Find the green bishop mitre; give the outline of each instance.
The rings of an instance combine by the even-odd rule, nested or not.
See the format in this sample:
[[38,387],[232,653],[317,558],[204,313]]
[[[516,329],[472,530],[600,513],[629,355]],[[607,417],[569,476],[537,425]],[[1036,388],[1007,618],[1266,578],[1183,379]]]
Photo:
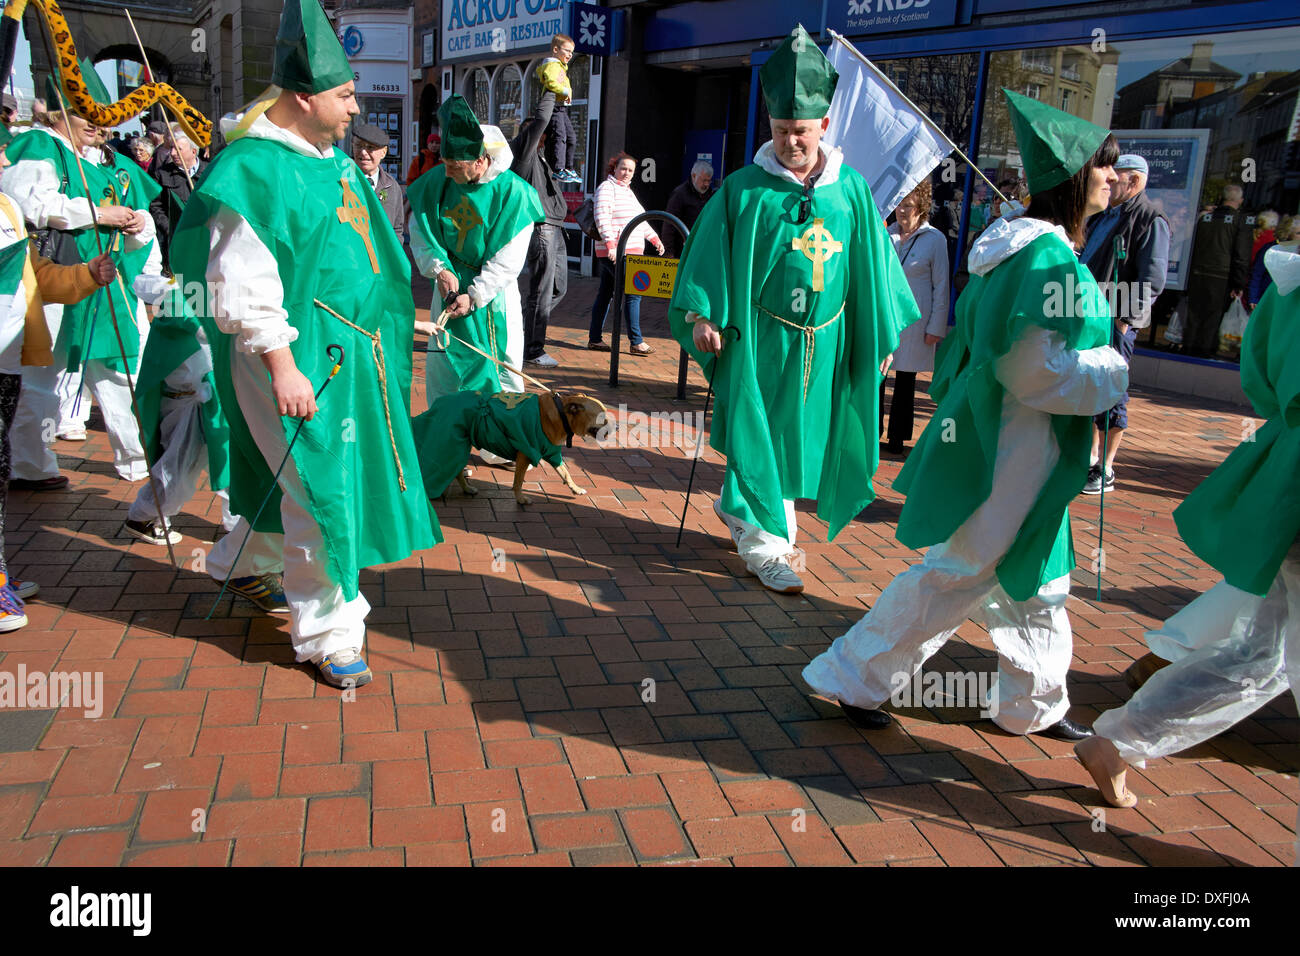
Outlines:
[[91,98],[102,105],[109,105],[113,103],[113,98],[105,86],[101,78],[96,71],[93,63],[88,57],[79,62],[84,86]]
[[336,34],[318,0],[285,0],[277,36],[272,83],[285,90],[313,95],[340,86],[354,79],[354,73]]
[[481,125],[464,97],[459,94],[454,94],[440,106],[438,116],[442,134],[441,155],[444,160],[467,161],[478,159],[484,152],[484,137]]
[[1003,88],[1006,97],[1030,193],[1037,194],[1063,183],[1079,171],[1094,154],[1109,134],[1108,130],[1034,99]]
[[775,119],[820,119],[827,115],[839,77],[838,73],[802,25],[797,25],[758,72],[769,116]]

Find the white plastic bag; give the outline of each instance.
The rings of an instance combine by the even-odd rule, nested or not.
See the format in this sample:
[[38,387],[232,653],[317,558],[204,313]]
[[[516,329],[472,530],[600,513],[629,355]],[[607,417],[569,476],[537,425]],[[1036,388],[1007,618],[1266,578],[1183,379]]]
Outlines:
[[1182,314],[1180,309],[1175,309],[1163,334],[1165,341],[1171,344],[1181,344],[1183,340],[1183,323]]
[[1219,348],[1221,352],[1235,358],[1239,356],[1242,340],[1248,319],[1248,315],[1239,297],[1235,298],[1221,321],[1219,332]]

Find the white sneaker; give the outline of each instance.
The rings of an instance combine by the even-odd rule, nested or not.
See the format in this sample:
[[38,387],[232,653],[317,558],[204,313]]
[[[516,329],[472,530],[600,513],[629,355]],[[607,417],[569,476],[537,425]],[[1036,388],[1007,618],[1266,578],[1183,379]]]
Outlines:
[[88,435],[84,428],[73,427],[65,429],[56,435],[59,440],[80,442],[87,440]]
[[480,448],[477,452],[478,456],[485,464],[492,465],[501,465],[514,464],[511,460],[495,454],[489,451]]
[[730,518],[721,509],[720,499],[714,499],[712,503],[712,507],[715,514],[723,524],[727,527],[733,546],[737,545],[737,529]]
[[759,568],[747,562],[746,567],[748,571],[758,577],[761,583],[768,589],[778,593],[788,594],[801,593],[804,589],[804,583],[793,571],[784,557],[769,558]]

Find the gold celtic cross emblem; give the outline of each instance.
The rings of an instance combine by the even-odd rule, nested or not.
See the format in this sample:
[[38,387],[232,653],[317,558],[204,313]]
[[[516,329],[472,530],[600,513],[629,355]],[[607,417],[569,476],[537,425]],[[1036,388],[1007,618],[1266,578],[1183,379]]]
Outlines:
[[832,255],[842,251],[842,242],[836,241],[824,224],[824,219],[816,218],[801,237],[792,239],[792,249],[803,253],[813,264],[812,290],[818,292],[824,291],[824,265]]
[[483,224],[483,220],[476,209],[467,196],[462,195],[460,201],[451,209],[444,214],[444,218],[451,220],[456,228],[458,235],[456,252],[461,254],[468,232],[472,229]]
[[370,226],[370,219],[367,207],[353,191],[347,178],[341,179],[343,205],[336,209],[339,221],[350,225],[364,241],[374,273],[379,273],[380,269],[371,239]]

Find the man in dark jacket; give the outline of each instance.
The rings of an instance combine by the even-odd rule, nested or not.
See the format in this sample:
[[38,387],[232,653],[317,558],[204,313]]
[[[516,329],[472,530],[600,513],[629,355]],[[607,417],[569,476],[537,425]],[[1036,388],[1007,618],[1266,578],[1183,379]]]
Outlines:
[[409,202],[402,187],[392,175],[380,165],[389,149],[389,133],[373,125],[356,123],[352,128],[352,147],[353,157],[364,177],[376,193],[399,239],[404,237],[410,212]]
[[205,164],[199,157],[196,146],[184,134],[177,134],[174,140],[175,145],[162,164],[157,167],[154,177],[162,187],[162,192],[152,201],[149,211],[156,224],[157,239],[162,257],[164,274],[170,275],[169,247],[172,233],[178,221]]
[[[678,217],[688,229],[693,227],[703,207],[712,194],[711,185],[715,170],[706,160],[697,160],[691,170],[689,178],[672,191],[666,205],[666,211]],[[665,255],[671,258],[679,258],[685,240],[675,230],[669,227],[664,234]]]
[[545,351],[547,327],[551,313],[567,293],[568,273],[568,256],[564,236],[563,224],[568,214],[567,201],[544,154],[545,134],[554,106],[554,94],[549,92],[543,96],[536,115],[524,122],[517,137],[510,145],[514,158],[511,169],[537,190],[546,217],[544,222],[535,224],[527,255],[528,285],[523,300],[524,337],[524,364],[547,368],[556,368],[560,364]]
[[1217,351],[1219,326],[1231,299],[1240,297],[1247,288],[1253,236],[1254,217],[1246,215],[1242,209],[1243,192],[1239,185],[1230,184],[1224,187],[1221,202],[1212,212],[1202,214],[1195,230],[1187,290],[1188,305],[1187,326],[1183,345],[1189,355],[1210,357]]
[[[1138,329],[1150,326],[1152,306],[1166,285],[1171,227],[1145,193],[1149,167],[1142,155],[1128,154],[1120,156],[1113,167],[1119,180],[1112,189],[1110,208],[1089,219],[1087,240],[1080,258],[1109,298],[1113,320],[1111,345],[1131,364]],[[1095,417],[1091,468],[1082,493],[1095,494],[1114,489],[1114,460],[1128,422],[1126,392],[1115,407]],[[1100,447],[1103,432],[1106,437],[1105,448]]]

